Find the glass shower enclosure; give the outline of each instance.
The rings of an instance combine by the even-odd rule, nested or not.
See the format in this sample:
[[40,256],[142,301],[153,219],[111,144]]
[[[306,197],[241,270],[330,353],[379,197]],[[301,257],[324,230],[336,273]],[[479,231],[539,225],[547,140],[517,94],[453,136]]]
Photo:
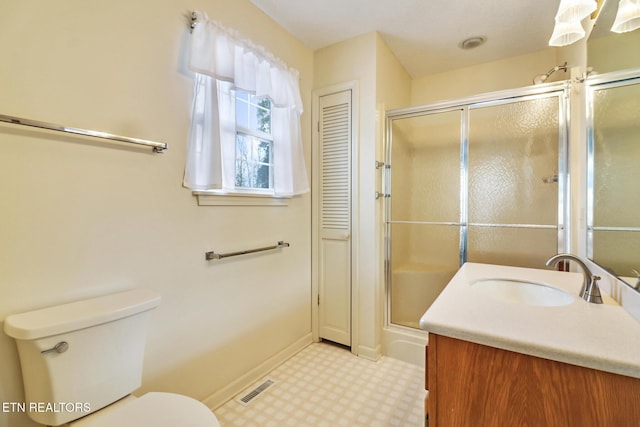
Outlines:
[[387,136],[384,186],[385,204],[387,323],[413,328],[419,328],[419,319],[462,264],[466,261],[541,268],[548,257],[565,249],[566,236],[567,136],[568,84],[551,84],[478,96],[465,99],[390,111],[387,115]]

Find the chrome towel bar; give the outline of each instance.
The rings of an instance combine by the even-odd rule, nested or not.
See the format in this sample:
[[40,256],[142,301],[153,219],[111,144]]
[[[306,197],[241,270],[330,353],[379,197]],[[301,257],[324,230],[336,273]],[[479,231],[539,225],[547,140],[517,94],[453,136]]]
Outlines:
[[157,153],[161,153],[168,148],[167,144],[153,141],[116,135],[104,132],[88,130],[49,123],[0,114],[0,121],[13,124],[33,127],[55,131],[99,138],[134,144],[152,147],[153,151]]
[[239,251],[235,252],[223,253],[222,254],[213,252],[213,251],[205,253],[206,260],[215,260],[230,257],[248,254],[265,251],[289,247],[290,245],[289,243],[282,241],[278,241],[276,245],[272,246],[258,248],[254,249]]

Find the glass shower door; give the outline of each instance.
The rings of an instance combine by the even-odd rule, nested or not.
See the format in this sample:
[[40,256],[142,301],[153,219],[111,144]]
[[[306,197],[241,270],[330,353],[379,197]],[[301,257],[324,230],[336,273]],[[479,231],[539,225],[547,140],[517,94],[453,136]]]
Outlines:
[[386,188],[392,197],[386,199],[386,272],[388,319],[392,324],[416,328],[421,317],[462,264],[466,261],[527,267],[544,268],[546,259],[559,252],[564,252],[565,241],[567,172],[566,168],[567,136],[566,110],[567,86],[551,89],[526,89],[506,92],[501,96],[457,101],[390,114],[388,122],[387,161],[388,166]]
[[460,237],[461,135],[461,109],[392,120],[392,141],[387,157],[391,172],[390,185],[392,197],[387,205],[387,236],[390,246],[387,272],[388,276],[391,323],[416,328],[422,315],[455,273],[460,266]]
[[559,195],[564,193],[564,156],[564,137],[561,124],[563,114],[558,95],[545,95],[478,105],[470,107],[469,117],[468,172],[468,228],[467,261],[537,268],[544,268],[546,259],[558,252],[562,246],[563,208],[559,202]]

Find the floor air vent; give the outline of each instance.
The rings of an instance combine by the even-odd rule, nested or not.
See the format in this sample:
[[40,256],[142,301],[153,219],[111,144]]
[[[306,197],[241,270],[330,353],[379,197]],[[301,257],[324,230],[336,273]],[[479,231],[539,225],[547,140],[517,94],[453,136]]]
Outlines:
[[247,406],[261,394],[271,387],[275,382],[270,379],[266,379],[263,383],[259,385],[255,388],[247,393],[243,396],[236,399],[237,402],[245,406]]

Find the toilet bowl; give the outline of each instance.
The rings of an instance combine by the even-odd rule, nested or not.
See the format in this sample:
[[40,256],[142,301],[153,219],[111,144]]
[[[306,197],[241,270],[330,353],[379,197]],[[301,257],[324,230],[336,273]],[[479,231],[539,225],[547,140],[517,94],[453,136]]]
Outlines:
[[131,396],[125,398],[104,408],[99,411],[68,424],[69,427],[152,427],[219,427],[220,425],[212,412],[202,403],[194,399],[178,394],[154,392],[150,392],[138,398]]
[[57,411],[27,411],[29,417],[39,424],[50,426],[97,427],[220,427],[212,411],[199,401],[179,394],[151,392],[135,398],[132,394],[141,384],[146,328],[150,312],[160,304],[160,297],[156,292],[138,289],[9,316],[4,321],[4,332],[16,340],[22,371],[26,402],[29,408],[40,405],[66,405],[71,410]]

